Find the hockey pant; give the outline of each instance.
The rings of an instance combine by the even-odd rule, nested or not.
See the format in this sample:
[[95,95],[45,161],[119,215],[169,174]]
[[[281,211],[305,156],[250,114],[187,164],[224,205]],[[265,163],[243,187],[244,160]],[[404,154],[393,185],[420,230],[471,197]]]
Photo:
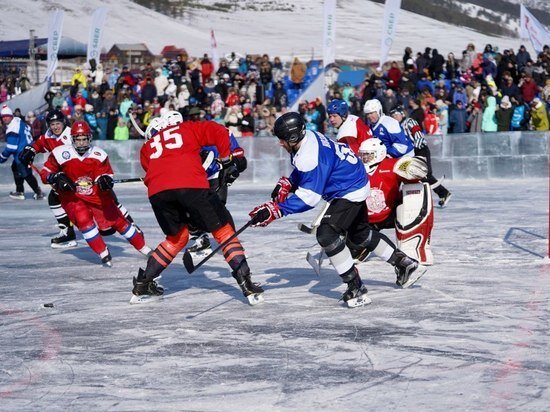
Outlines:
[[403,199],[403,203],[397,207],[395,223],[396,236],[398,247],[409,256],[416,259],[423,265],[433,265],[433,256],[430,244],[434,218],[432,197],[429,183],[415,183],[413,184],[403,184],[402,189]]
[[48,196],[48,204],[58,223],[58,227],[60,228],[69,227],[73,225],[69,218],[65,210],[62,206],[59,197],[58,193],[52,189]]
[[107,247],[99,231],[112,227],[126,239],[137,250],[142,249],[145,245],[145,241],[143,235],[136,230],[135,227],[126,220],[114,202],[105,202],[100,206],[77,199],[62,204],[69,218],[82,233],[84,238],[87,242],[93,251],[99,255],[106,251]]
[[14,178],[16,188],[16,192],[24,193],[24,182],[26,181],[27,183],[36,194],[40,193],[41,191],[36,178],[32,173],[32,169],[28,168],[21,163],[17,163],[13,160],[11,168]]

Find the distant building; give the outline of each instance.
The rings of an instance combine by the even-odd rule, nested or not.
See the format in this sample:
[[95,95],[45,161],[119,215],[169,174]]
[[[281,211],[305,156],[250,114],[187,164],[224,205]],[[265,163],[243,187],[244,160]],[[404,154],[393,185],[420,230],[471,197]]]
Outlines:
[[185,49],[183,48],[177,48],[176,46],[172,45],[168,45],[163,48],[161,52],[161,56],[166,59],[169,60],[175,60],[178,55],[182,55],[183,60],[187,62],[188,55]]
[[135,44],[115,44],[105,55],[106,61],[111,64],[120,66],[127,65],[131,67],[139,66],[155,60],[155,56],[152,54],[144,43],[137,43]]

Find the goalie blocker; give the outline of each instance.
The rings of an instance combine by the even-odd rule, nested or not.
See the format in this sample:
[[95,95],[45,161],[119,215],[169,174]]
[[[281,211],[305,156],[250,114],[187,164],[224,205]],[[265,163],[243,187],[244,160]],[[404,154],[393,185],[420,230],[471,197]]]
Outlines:
[[402,204],[397,206],[396,213],[395,225],[397,244],[398,248],[411,257],[415,258],[423,265],[433,265],[433,256],[430,245],[431,241],[431,234],[434,216],[433,211],[433,203],[430,185],[427,183],[410,183],[402,185]]

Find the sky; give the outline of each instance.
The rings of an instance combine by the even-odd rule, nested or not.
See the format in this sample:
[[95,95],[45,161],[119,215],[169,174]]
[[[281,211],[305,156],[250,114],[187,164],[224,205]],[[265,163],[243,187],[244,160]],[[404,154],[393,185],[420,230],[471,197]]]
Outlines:
[[[297,230],[297,223],[310,223],[317,211],[285,217],[264,228],[249,228],[240,235],[254,278],[265,287],[265,303],[252,307],[247,304],[221,256],[214,257],[190,276],[185,272],[179,255],[163,274],[165,300],[147,305],[129,305],[133,277],[146,261],[120,235],[105,238],[113,257],[113,269],[103,268],[78,234],[78,248],[60,251],[49,248],[50,237],[57,233],[47,201],[12,201],[7,195],[12,185],[0,185],[0,248],[3,254],[0,269],[0,401],[4,410],[141,410],[264,411],[363,410],[384,411],[507,410],[542,411],[550,405],[549,322],[550,266],[542,262],[547,250],[548,195],[546,179],[520,180],[521,195],[511,196],[509,180],[453,180],[445,184],[454,193],[447,209],[436,209],[432,243],[435,263],[415,286],[406,290],[396,289],[393,269],[386,263],[374,260],[358,265],[373,304],[350,310],[338,301],[345,288],[333,269],[326,264],[318,277],[305,260],[306,252],[319,250],[314,238]],[[115,192],[145,233],[147,243],[153,247],[163,239],[150,207],[144,186],[135,183],[115,185]],[[247,221],[250,209],[267,200],[273,185],[244,185],[238,182],[230,188],[229,206],[238,228]]]
[[[158,54],[165,45],[174,45],[185,48],[192,56],[201,57],[205,52],[210,54],[210,30],[214,29],[220,56],[235,51],[239,53],[266,53],[288,59],[295,55],[308,59],[322,57],[322,2],[300,0],[292,2],[296,7],[295,12],[273,11],[263,13],[247,10],[228,13],[220,13],[203,10],[195,11],[191,18],[176,20],[142,7],[128,0],[114,2],[105,0],[74,0],[66,7],[63,34],[87,44],[92,12],[99,7],[108,7],[109,11],[103,43],[107,51],[114,43],[146,43],[152,52]],[[502,49],[511,47],[517,50],[523,42],[529,47],[528,42],[513,38],[486,36],[472,30],[443,23],[401,10],[395,42],[390,53],[390,59],[400,59],[406,46],[411,46],[414,52],[423,51],[426,46],[437,48],[445,57],[449,51],[459,57],[470,41],[481,51],[488,42]],[[380,52],[380,34],[383,15],[383,5],[360,0],[340,0],[338,4],[336,22],[336,59],[351,60],[378,60]],[[48,12],[62,3],[52,0],[21,0],[3,4],[0,28],[0,38],[7,40],[28,38],[30,29],[34,29],[37,36],[47,38]]]

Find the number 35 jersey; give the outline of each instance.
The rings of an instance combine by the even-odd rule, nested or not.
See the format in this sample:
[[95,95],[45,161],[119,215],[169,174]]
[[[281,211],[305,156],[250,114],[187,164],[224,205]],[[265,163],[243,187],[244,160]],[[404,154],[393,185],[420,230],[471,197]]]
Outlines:
[[230,144],[229,135],[226,128],[212,121],[195,122],[191,121],[163,129],[157,134],[143,144],[140,155],[141,164],[146,173],[144,182],[148,189],[148,196],[150,197],[159,192],[172,189],[193,188],[209,189],[209,185],[206,173],[202,166],[200,151],[202,146],[216,146],[219,152],[220,158],[227,158],[230,154]]
[[339,198],[343,198],[355,202],[363,202],[369,194],[369,187],[368,178],[362,163],[355,155],[348,145],[341,143],[336,143],[318,132],[306,131],[306,135],[302,141],[299,150],[292,157],[292,163],[295,168],[289,178],[296,190],[294,196],[290,196],[287,200],[279,205],[284,215],[306,211],[316,206],[322,198],[327,201]]

